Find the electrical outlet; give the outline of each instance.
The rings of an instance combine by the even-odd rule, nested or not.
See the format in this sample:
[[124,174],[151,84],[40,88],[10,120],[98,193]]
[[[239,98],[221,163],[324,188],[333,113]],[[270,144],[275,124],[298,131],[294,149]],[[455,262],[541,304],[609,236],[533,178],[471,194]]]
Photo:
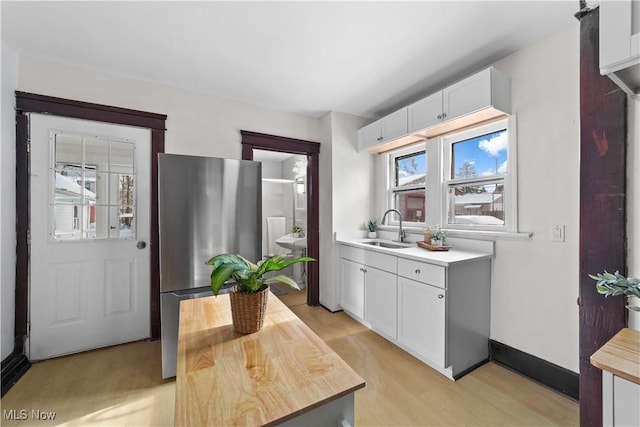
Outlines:
[[551,241],[554,242],[564,242],[565,240],[565,226],[563,225],[552,225],[551,230]]

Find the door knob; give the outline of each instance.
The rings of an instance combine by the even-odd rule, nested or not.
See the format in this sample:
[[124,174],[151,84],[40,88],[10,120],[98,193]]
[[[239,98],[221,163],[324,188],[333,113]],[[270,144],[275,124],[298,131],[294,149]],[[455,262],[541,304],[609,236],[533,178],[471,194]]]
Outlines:
[[142,249],[146,248],[146,242],[142,241],[137,242],[137,245],[136,245],[138,249]]

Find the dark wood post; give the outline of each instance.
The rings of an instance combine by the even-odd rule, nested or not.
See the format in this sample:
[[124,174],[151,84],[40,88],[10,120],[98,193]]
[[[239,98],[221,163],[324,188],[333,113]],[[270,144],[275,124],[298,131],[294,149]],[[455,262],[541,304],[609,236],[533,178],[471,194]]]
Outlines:
[[626,95],[607,77],[599,74],[599,8],[582,14],[580,25],[580,224],[579,329],[580,395],[580,422],[581,426],[602,425],[602,380],[601,371],[590,364],[590,356],[625,325],[624,299],[620,297],[606,298],[596,292],[595,283],[588,275],[606,270],[625,272],[626,202],[626,140],[627,102]]

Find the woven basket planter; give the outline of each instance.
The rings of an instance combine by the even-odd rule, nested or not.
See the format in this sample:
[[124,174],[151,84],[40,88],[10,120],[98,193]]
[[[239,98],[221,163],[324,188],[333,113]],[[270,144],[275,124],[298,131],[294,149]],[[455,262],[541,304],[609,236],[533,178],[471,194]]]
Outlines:
[[239,292],[236,285],[230,293],[230,299],[233,325],[236,332],[243,334],[248,334],[256,332],[262,328],[266,311],[267,299],[269,292],[268,287],[265,283],[258,292],[252,293],[247,293]]

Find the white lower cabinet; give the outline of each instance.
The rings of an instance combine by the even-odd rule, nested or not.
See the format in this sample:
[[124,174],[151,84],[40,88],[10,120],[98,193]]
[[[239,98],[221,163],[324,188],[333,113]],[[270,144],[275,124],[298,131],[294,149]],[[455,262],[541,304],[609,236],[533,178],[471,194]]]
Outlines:
[[387,338],[395,340],[397,336],[397,275],[368,266],[365,266],[365,321],[369,323],[370,327]]
[[364,318],[364,265],[347,259],[340,258],[340,281],[341,285],[340,294],[340,303],[343,309],[360,318]]
[[640,408],[638,402],[640,402],[640,385],[613,374],[607,371],[602,371],[603,397],[603,426],[607,427],[630,426],[640,426]]
[[397,310],[398,316],[398,342],[404,346],[430,360],[443,370],[446,366],[445,359],[445,313],[446,307],[445,290],[434,286],[401,277],[398,277],[398,286]]
[[345,245],[340,245],[340,304],[347,313],[449,378],[455,379],[488,360],[488,347],[490,316],[490,259],[485,257],[460,261],[445,266],[402,257],[400,253],[396,256]]

